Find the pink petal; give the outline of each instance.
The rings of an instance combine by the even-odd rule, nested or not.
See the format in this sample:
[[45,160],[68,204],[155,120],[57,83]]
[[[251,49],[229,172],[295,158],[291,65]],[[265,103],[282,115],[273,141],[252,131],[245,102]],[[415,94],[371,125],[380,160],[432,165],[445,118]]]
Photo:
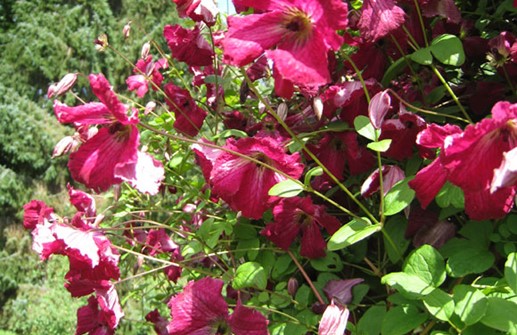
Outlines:
[[126,164],[134,164],[138,157],[137,150],[139,143],[139,136],[138,129],[134,126],[125,126],[120,131],[104,128],[100,129],[98,133],[81,146],[77,152],[71,154],[68,166],[72,176],[75,180],[97,191],[106,191],[111,185],[120,183],[122,180],[114,175],[116,166],[122,167]]
[[393,0],[365,0],[363,3],[362,11],[358,26],[361,32],[361,36],[365,39],[373,43],[385,36],[400,26],[405,20],[405,13],[401,8],[395,5]]
[[263,14],[253,14],[242,17],[235,16],[233,17],[228,17],[228,23],[229,29],[222,43],[224,54],[224,61],[230,65],[241,66],[251,63],[256,58],[260,56],[265,50],[270,48],[280,42],[285,32],[281,25],[281,21],[284,15],[282,12],[271,12]]
[[502,161],[501,166],[494,171],[494,176],[491,185],[490,192],[493,193],[500,189],[504,187],[510,187],[514,186],[517,182],[517,147],[505,153]]
[[230,316],[228,320],[228,324],[229,324],[233,334],[238,335],[268,335],[268,328],[267,330],[268,320],[259,312],[251,308],[244,307],[239,300],[236,307],[234,311]]
[[327,306],[320,322],[318,333],[320,335],[340,335],[345,333],[346,327],[348,320],[349,314],[349,310],[345,307],[336,304],[332,301],[330,305]]
[[148,89],[148,83],[146,77],[143,75],[132,75],[127,78],[126,83],[130,91],[136,90],[137,96],[141,98],[147,93]]
[[414,179],[413,179],[408,183],[411,188],[415,190],[417,198],[421,204],[422,208],[426,208],[435,197],[443,186],[447,180],[447,171],[441,164],[440,159],[437,158],[430,164],[418,172]]
[[60,123],[73,123],[77,125],[108,124],[113,121],[112,115],[109,109],[104,104],[97,102],[88,103],[74,107],[68,106],[55,99],[54,104],[54,111],[57,118]]
[[472,192],[466,191],[464,192],[465,200],[465,211],[471,220],[476,220],[499,219],[505,217],[508,212],[514,207],[514,198],[516,193],[515,188],[502,188],[492,194],[488,189],[481,191],[476,191]]
[[90,85],[93,92],[99,99],[106,106],[113,116],[115,118],[120,122],[124,124],[130,123],[130,120],[127,115],[127,107],[119,101],[116,95],[113,91],[108,81],[103,74],[89,74]]

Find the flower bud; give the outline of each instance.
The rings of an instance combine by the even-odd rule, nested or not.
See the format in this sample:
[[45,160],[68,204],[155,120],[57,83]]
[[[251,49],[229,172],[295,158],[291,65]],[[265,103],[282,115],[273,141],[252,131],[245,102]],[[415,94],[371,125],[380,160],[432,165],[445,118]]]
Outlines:
[[67,136],[63,138],[56,144],[56,145],[53,150],[52,157],[53,158],[59,157],[66,154],[76,151],[79,145],[79,143],[75,137],[71,136]]
[[323,111],[323,103],[321,98],[319,97],[315,97],[313,100],[313,109],[316,116],[318,120],[321,120],[322,115]]
[[294,297],[295,296],[299,286],[298,280],[295,278],[291,277],[288,281],[287,288],[289,294]]
[[73,87],[77,79],[77,73],[68,73],[56,84],[54,84],[50,85],[47,94],[48,98],[50,98],[54,96],[58,96],[63,94]]
[[131,21],[129,21],[123,28],[123,35],[125,39],[129,38],[131,29]]
[[147,115],[155,110],[156,106],[156,103],[154,101],[150,101],[145,105],[144,115]]
[[141,57],[142,59],[146,59],[149,54],[150,50],[150,44],[151,43],[147,42],[142,46],[141,53]]
[[386,115],[391,107],[391,99],[387,91],[387,90],[378,93],[371,99],[368,110],[370,120],[372,124],[376,129],[380,129]]

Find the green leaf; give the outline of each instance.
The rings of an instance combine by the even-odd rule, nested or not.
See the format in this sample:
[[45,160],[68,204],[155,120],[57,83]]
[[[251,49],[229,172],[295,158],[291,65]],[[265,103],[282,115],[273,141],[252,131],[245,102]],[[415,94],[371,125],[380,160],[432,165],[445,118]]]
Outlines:
[[435,289],[433,286],[423,280],[415,274],[410,274],[403,272],[393,272],[382,277],[381,282],[382,284],[386,284],[394,288],[398,291],[405,297],[409,299],[415,299],[420,298],[429,294]]
[[486,314],[488,301],[486,296],[480,291],[468,285],[458,285],[454,287],[453,293],[453,297],[455,304],[455,314],[459,316],[462,322],[463,322],[467,325],[471,325],[479,321]]
[[382,86],[384,87],[388,87],[391,81],[397,77],[399,73],[400,73],[407,67],[409,62],[406,58],[410,56],[406,56],[400,58],[390,65],[386,71],[385,72],[383,77],[381,81]]
[[327,246],[330,251],[337,250],[345,248],[362,240],[368,237],[376,232],[381,230],[383,228],[379,225],[372,225],[370,221],[366,218],[362,218],[360,219],[355,219],[340,228],[330,239]]
[[412,305],[406,306],[398,306],[391,309],[386,313],[384,319],[382,320],[381,333],[383,335],[403,335],[409,333],[420,325],[427,320],[427,315],[420,312],[416,307]]
[[445,263],[443,258],[439,252],[436,249],[429,245],[423,245],[410,254],[403,268],[404,273],[414,274],[430,285],[438,287],[444,282],[446,278]]
[[442,63],[448,65],[457,66],[461,66],[465,60],[465,56],[462,44],[460,39],[454,35],[448,34],[444,34],[435,38],[431,43],[430,50],[436,59]]
[[304,184],[308,186],[310,185],[310,182],[313,177],[322,175],[323,174],[323,170],[322,168],[318,166],[311,169],[305,174],[304,180]]
[[310,261],[311,266],[316,270],[320,272],[340,272],[343,268],[343,263],[339,255],[333,252],[327,252],[326,256],[322,258],[312,259]]
[[474,242],[463,239],[454,238],[448,241],[441,249],[441,251],[444,257],[448,258],[446,268],[450,276],[459,278],[469,274],[474,274],[481,273],[489,269],[492,265],[495,259],[493,254],[486,248]]
[[413,200],[415,196],[415,191],[409,187],[408,182],[414,177],[412,176],[406,178],[395,185],[386,195],[384,199],[384,214],[387,216],[394,215],[408,207]]
[[414,52],[410,55],[410,59],[419,64],[424,65],[431,65],[433,60],[433,57],[429,48],[423,48]]
[[452,206],[456,208],[463,209],[464,207],[464,194],[462,189],[448,182],[447,181],[438,193],[435,199],[436,203],[442,208],[446,208]]
[[509,334],[517,334],[517,303],[496,297],[488,297],[487,309],[486,313],[481,320],[481,323],[489,327],[505,332]]
[[375,140],[378,136],[377,130],[375,129],[371,123],[369,118],[363,115],[358,115],[354,120],[354,127],[357,133],[364,137],[373,141],[375,141]]
[[426,296],[425,296],[423,301],[425,306],[429,312],[438,319],[444,321],[448,321],[454,313],[455,306],[453,298],[448,294],[442,290],[438,288],[436,289]]
[[504,276],[508,284],[513,291],[513,292],[517,294],[517,253],[513,252],[508,255],[506,263],[505,262]]
[[348,123],[341,121],[335,121],[330,123],[325,127],[323,128],[326,130],[336,132],[340,132],[348,130],[352,130],[351,129]]
[[293,197],[301,193],[304,189],[303,185],[300,183],[291,179],[287,179],[278,183],[271,188],[268,193],[271,196],[285,197],[286,198]]
[[253,262],[247,262],[242,264],[237,268],[235,277],[233,281],[232,285],[235,289],[250,288],[265,289],[267,285],[267,278],[266,273],[264,269],[259,263]]
[[377,152],[386,152],[389,148],[391,144],[392,140],[390,139],[384,139],[384,140],[372,142],[368,143],[367,146],[370,149]]
[[380,320],[383,320],[386,313],[386,306],[382,305],[376,305],[369,308],[364,314],[358,322],[356,326],[356,332],[353,334],[362,335],[379,335],[381,331],[381,324]]
[[[388,256],[391,262],[395,264],[401,259],[409,245],[410,241],[405,238],[405,233],[407,226],[407,221],[404,217],[399,215],[393,217],[388,220],[384,226],[384,231],[383,235],[384,243],[386,250]],[[387,237],[388,235],[392,243],[393,241],[394,247],[390,242]]]

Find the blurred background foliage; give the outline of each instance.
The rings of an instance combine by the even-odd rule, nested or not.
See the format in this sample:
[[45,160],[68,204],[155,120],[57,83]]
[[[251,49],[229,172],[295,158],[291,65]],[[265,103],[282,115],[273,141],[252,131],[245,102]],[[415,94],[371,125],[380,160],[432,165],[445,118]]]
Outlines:
[[[31,199],[43,200],[61,214],[70,213],[65,186],[70,180],[66,166],[66,158],[51,159],[53,147],[62,137],[73,134],[73,129],[61,126],[53,116],[52,101],[46,97],[48,86],[70,72],[77,72],[81,74],[73,91],[84,97],[88,94],[87,74],[103,72],[115,88],[123,88],[127,77],[133,72],[131,65],[114,52],[97,52],[93,41],[101,34],[107,34],[111,45],[131,61],[135,62],[139,56],[141,47],[146,41],[154,40],[166,47],[162,35],[163,25],[178,22],[173,2],[169,0],[29,0],[1,0],[0,5],[0,141],[0,334],[70,334],[74,332],[77,307],[83,305],[84,301],[73,299],[63,287],[63,277],[67,270],[65,259],[52,259],[43,265],[31,251],[31,237],[21,226],[22,206]],[[126,327],[124,334],[148,334],[150,329],[133,325]],[[125,41],[121,30],[131,20],[131,36]],[[74,105],[74,98],[69,94],[64,101]]]

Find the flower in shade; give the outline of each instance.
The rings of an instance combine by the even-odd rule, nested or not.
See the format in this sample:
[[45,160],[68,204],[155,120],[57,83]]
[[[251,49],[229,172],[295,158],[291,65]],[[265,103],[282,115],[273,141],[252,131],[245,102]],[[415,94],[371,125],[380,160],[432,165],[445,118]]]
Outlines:
[[448,181],[462,189],[465,197],[465,211],[470,218],[475,220],[494,219],[503,217],[513,208],[516,186],[513,168],[508,165],[508,158],[512,157],[513,149],[517,147],[517,104],[511,104],[507,102],[498,102],[492,109],[492,118],[470,125],[462,132],[455,127],[441,128],[443,134],[436,135],[436,131],[430,135],[431,131],[425,132],[419,136],[420,140],[426,140],[431,144],[442,141],[441,149],[439,157],[419,172],[409,184],[416,192],[417,197],[423,207],[427,206],[434,198],[443,185]]
[[[228,203],[233,210],[241,211],[243,216],[255,219],[259,219],[268,208],[271,197],[268,194],[269,189],[280,181],[287,180],[286,176],[263,165],[246,158],[250,157],[257,161],[265,164],[295,179],[299,178],[303,171],[303,166],[300,161],[300,156],[297,152],[291,155],[287,154],[281,143],[270,137],[251,137],[253,138],[228,139],[226,145],[220,151],[215,151],[205,146],[200,142],[195,151],[200,158],[205,177],[209,174],[208,181],[212,188],[214,194]],[[235,151],[239,156],[223,150]]]
[[228,306],[221,293],[224,284],[222,280],[207,277],[197,281],[190,281],[185,287],[183,291],[170,299],[168,305],[171,310],[172,321],[168,325],[167,329],[170,335],[201,335],[226,334],[229,332],[236,335],[264,335],[268,334],[267,327],[268,321],[263,315],[252,309],[245,307],[239,302],[231,315],[229,315]]
[[192,136],[196,136],[199,132],[203,123],[207,113],[196,104],[188,91],[177,86],[171,83],[165,85],[164,90],[167,97],[166,102],[170,109],[174,112],[176,119],[173,125],[176,130],[186,135]]
[[[53,105],[56,116],[61,123],[73,123],[76,127],[96,125],[102,125],[98,132],[79,147],[77,151],[70,154],[68,166],[72,176],[75,180],[97,191],[105,191],[112,185],[127,181],[142,192],[156,194],[164,174],[163,165],[147,154],[138,151],[139,141],[139,133],[136,125],[138,118],[134,115],[127,115],[128,108],[119,101],[103,74],[90,74],[89,79],[93,93],[99,98],[100,102],[92,102],[74,107],[70,107],[56,100]],[[141,173],[144,169],[147,173]]]
[[312,258],[325,257],[326,244],[321,232],[322,227],[331,235],[338,230],[341,225],[337,219],[327,213],[324,206],[320,205],[314,205],[310,198],[294,197],[283,199],[273,208],[274,221],[266,225],[261,234],[265,236],[282,249],[287,250],[297,237],[301,234],[301,249],[300,254],[305,257]]
[[339,0],[296,0],[288,1],[284,0],[262,1],[240,0],[234,2],[237,7],[252,7],[257,14],[229,17],[228,22],[229,29],[222,42],[224,53],[224,60],[231,65],[242,66],[250,63],[264,53],[274,64],[274,70],[282,80],[296,85],[313,86],[319,86],[330,82],[328,55],[329,50],[339,50],[344,39],[335,31],[347,28],[348,5]]

